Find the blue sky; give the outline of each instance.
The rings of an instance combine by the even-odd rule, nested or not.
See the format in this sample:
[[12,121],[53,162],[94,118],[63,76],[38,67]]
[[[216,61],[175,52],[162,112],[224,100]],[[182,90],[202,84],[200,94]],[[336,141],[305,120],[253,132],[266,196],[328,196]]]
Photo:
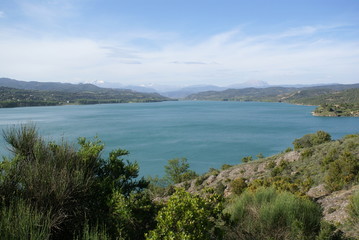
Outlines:
[[0,77],[8,77],[28,81],[93,82],[97,81],[114,82],[126,85],[171,85],[182,86],[202,84],[212,84],[222,86],[256,80],[264,81],[270,84],[359,83],[359,0],[297,0],[252,0],[222,1],[206,0],[67,0],[1,0],[0,5]]

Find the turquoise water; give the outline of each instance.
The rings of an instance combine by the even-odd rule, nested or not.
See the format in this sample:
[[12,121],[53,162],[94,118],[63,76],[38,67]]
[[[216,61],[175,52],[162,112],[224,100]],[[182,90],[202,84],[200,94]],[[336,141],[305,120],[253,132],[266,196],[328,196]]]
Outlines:
[[[312,117],[311,112],[315,107],[305,106],[299,106],[280,103],[234,102],[218,102],[181,101],[175,102],[96,105],[18,108],[8,109],[0,109],[0,128],[4,129],[14,124],[34,122],[46,138],[53,140],[64,138],[71,142],[76,142],[77,137],[82,136],[91,138],[97,135],[105,144],[107,152],[118,147],[131,151],[128,159],[139,162],[141,175],[163,175],[163,167],[169,159],[184,157],[188,159],[192,169],[200,173],[206,172],[210,168],[220,168],[222,164],[239,164],[242,157],[261,153],[267,156],[280,152],[291,146],[293,140],[306,134],[321,130],[329,132],[334,139],[339,138],[347,134],[359,132],[359,118],[342,118]],[[5,143],[1,141],[1,148],[4,156]]]

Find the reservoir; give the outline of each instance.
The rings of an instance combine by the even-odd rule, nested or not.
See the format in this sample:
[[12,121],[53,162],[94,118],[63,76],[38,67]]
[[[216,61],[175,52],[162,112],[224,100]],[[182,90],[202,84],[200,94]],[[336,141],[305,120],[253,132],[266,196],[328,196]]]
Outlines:
[[[322,130],[330,133],[333,139],[338,139],[347,134],[359,133],[359,118],[345,117],[338,118],[322,117],[315,117],[310,114],[316,107],[293,105],[282,103],[242,102],[190,101],[172,101],[174,102],[143,103],[66,106],[0,109],[0,128],[4,130],[12,125],[32,122],[36,124],[42,136],[49,140],[59,140],[63,138],[72,143],[76,143],[78,137],[86,137],[91,139],[97,135],[105,145],[105,151],[103,157],[106,158],[109,151],[116,148],[122,148],[128,150],[130,154],[126,159],[139,162],[141,176],[162,176],[164,172],[163,167],[169,159],[186,157],[190,164],[190,168],[199,173],[204,173],[210,168],[219,168],[224,164],[239,164],[242,157],[251,155],[255,159],[257,154],[262,153],[265,157],[281,152],[292,145],[293,140],[307,134]],[[8,155],[5,144],[2,138],[0,142],[1,155]]]

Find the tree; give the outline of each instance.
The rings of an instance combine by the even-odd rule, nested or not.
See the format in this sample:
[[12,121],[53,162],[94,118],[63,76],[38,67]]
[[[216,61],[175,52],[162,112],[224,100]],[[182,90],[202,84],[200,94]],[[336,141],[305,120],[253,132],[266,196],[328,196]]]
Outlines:
[[195,172],[189,169],[189,163],[188,163],[186,158],[177,158],[169,160],[168,159],[168,163],[165,167],[165,173],[166,173],[165,177],[168,181],[170,184],[174,184],[186,181],[194,178],[198,175]]
[[331,137],[329,133],[322,131],[317,131],[316,133],[308,134],[304,135],[302,138],[296,139],[293,142],[294,149],[297,150],[303,148],[311,147],[317,145],[327,142],[331,141]]
[[216,229],[216,222],[222,210],[222,200],[217,194],[212,194],[206,197],[202,197],[198,195],[192,195],[182,189],[177,189],[175,193],[170,198],[164,208],[160,210],[156,218],[157,223],[157,227],[147,235],[147,240],[180,240],[184,239],[189,240],[201,240],[220,239],[221,233],[217,227]]
[[[126,161],[121,157],[128,155],[128,151],[121,149],[114,150],[110,152],[108,159],[102,159],[101,154],[104,147],[101,141],[96,138],[91,142],[84,138],[79,138],[79,150],[64,141],[58,143],[45,141],[38,135],[36,127],[32,125],[23,125],[18,128],[14,127],[4,131],[4,137],[13,155],[11,159],[0,165],[2,172],[0,186],[1,209],[10,209],[13,200],[20,200],[28,204],[30,209],[35,209],[38,213],[50,213],[50,230],[52,239],[72,239],[76,236],[81,235],[85,225],[88,224],[88,228],[93,229],[97,227],[102,229],[115,230],[109,234],[113,236],[117,231],[114,218],[118,217],[114,207],[119,201],[115,201],[119,195],[126,201],[133,201],[133,194],[140,198],[149,183],[143,179],[138,179],[139,164]],[[128,210],[133,212],[132,219],[138,218],[137,212],[133,209],[140,208],[142,203],[148,204],[144,201],[138,201],[137,204],[131,205]],[[128,229],[123,230],[127,233],[131,231],[132,225],[128,225]],[[12,214],[21,214],[19,211]]]

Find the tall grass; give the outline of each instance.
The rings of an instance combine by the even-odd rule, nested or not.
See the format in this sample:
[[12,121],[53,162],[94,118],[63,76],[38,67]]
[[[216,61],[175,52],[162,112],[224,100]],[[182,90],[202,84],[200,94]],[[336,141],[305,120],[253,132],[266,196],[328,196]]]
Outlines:
[[37,210],[24,202],[24,201],[19,200],[14,202],[8,207],[2,207],[0,215],[0,236],[2,240],[13,240],[18,239],[39,240],[37,239],[45,240],[50,238],[51,220],[50,214],[45,214]]
[[36,127],[32,125],[24,125],[19,128],[12,128],[4,132],[4,137],[9,145],[9,149],[14,153],[14,156],[0,186],[0,195],[5,201],[3,206],[11,206],[13,199],[24,199],[40,212],[51,212],[51,232],[73,232],[75,229],[82,228],[83,222],[86,216],[90,214],[87,200],[92,193],[92,188],[95,178],[94,165],[98,159],[87,160],[81,157],[73,147],[64,142],[57,144],[50,142],[46,142],[37,134]]
[[259,239],[287,240],[302,239],[314,239],[320,228],[321,210],[319,206],[309,200],[297,197],[291,193],[285,192],[279,192],[272,188],[261,188],[254,192],[246,191],[240,196],[233,200],[231,204],[226,208],[225,213],[229,214],[232,225],[230,232],[227,236],[228,239],[252,240]]
[[357,191],[352,197],[349,205],[348,212],[349,210],[350,219],[349,223],[351,228],[350,235],[355,236],[359,238],[359,191]]

